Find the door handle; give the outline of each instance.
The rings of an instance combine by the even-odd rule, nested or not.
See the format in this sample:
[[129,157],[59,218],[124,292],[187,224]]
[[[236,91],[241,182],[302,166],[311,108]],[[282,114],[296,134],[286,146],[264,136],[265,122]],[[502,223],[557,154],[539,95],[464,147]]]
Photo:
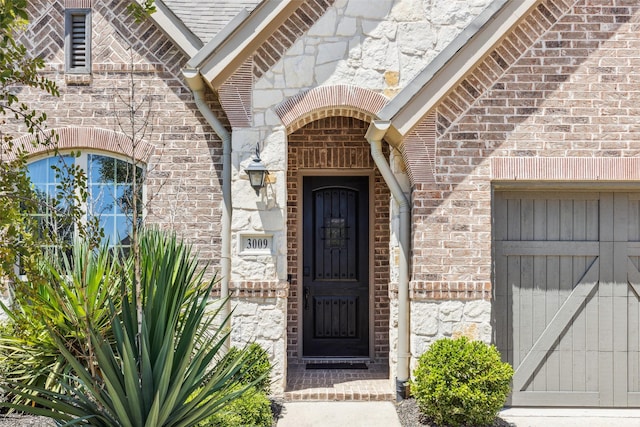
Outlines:
[[303,290],[304,298],[304,309],[307,310],[309,309],[309,293],[310,295],[309,289],[308,287],[304,287],[304,292]]

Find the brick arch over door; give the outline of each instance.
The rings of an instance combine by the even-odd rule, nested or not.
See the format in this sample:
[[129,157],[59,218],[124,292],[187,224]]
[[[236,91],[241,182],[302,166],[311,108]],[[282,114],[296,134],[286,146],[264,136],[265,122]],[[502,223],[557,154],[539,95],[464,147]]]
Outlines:
[[[288,135],[287,192],[287,223],[288,271],[292,276],[288,299],[288,357],[291,364],[300,363],[299,344],[303,338],[298,327],[302,310],[299,306],[299,290],[302,286],[298,281],[298,256],[301,252],[299,237],[297,233],[298,225],[298,216],[299,176],[306,169],[328,169],[347,172],[355,169],[362,171],[373,171],[373,197],[369,203],[373,205],[375,219],[371,225],[375,231],[372,243],[373,264],[375,269],[372,280],[374,302],[370,309],[374,314],[370,327],[374,330],[373,354],[376,361],[385,361],[389,355],[389,286],[390,277],[389,264],[389,221],[389,206],[391,195],[388,188],[370,155],[370,147],[364,136],[368,128],[369,122],[350,117],[334,116],[311,121]],[[384,143],[383,148],[385,155],[389,156],[389,147]]]
[[338,116],[355,118],[364,122],[370,122],[377,117],[377,114],[389,100],[385,96],[371,90],[351,85],[334,85],[317,87],[300,93],[284,101],[274,109],[287,129],[287,133],[291,133],[314,121],[325,118]]
[[[53,130],[60,137],[56,145],[59,150],[74,149],[87,149],[117,153],[129,157],[133,157],[139,162],[147,163],[154,147],[146,141],[138,141],[134,154],[131,139],[124,134],[107,129],[67,127]],[[52,151],[52,146],[40,145],[33,146],[31,142],[34,138],[31,134],[20,138],[14,141],[16,146],[23,146],[29,155],[33,155],[45,154]]]

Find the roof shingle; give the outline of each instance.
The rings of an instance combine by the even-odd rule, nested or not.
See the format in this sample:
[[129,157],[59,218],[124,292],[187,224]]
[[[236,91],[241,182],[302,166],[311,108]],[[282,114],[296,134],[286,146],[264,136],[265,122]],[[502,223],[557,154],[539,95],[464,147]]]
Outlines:
[[164,4],[205,44],[208,42],[243,9],[251,11],[263,0],[202,0],[198,1],[190,0],[164,0]]

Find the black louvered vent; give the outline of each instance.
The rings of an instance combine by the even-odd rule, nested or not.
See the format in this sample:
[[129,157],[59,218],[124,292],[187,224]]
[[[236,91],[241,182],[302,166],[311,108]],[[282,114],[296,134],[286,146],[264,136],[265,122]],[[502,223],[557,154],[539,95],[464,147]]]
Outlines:
[[71,68],[83,68],[87,66],[87,39],[86,14],[75,14],[71,16]]

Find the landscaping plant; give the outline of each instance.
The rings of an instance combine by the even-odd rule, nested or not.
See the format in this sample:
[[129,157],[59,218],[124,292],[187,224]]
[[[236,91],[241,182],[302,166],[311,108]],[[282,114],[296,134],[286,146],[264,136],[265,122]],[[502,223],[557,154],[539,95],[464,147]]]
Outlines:
[[243,351],[248,352],[247,358],[249,362],[246,366],[243,366],[239,380],[241,384],[252,385],[259,391],[267,395],[270,393],[271,381],[269,375],[272,369],[272,365],[269,359],[269,354],[258,343],[252,343],[244,350],[242,350],[236,347],[232,347],[220,364],[226,364],[230,363]]
[[[109,331],[112,315],[109,303],[118,311],[120,307],[120,291],[127,266],[112,256],[107,245],[91,250],[87,244],[77,242],[69,256],[64,253],[39,264],[39,272],[34,280],[19,281],[15,284],[16,304],[10,308],[1,305],[9,320],[0,331],[0,363],[3,378],[8,381],[46,389],[56,392],[64,391],[59,380],[61,376],[70,372],[70,365],[58,350],[58,341],[90,372],[95,366],[95,356],[89,340],[91,329],[110,341]],[[19,395],[10,394],[15,403],[25,402]]]
[[470,341],[465,337],[454,339],[445,338],[437,341],[420,357],[411,384],[411,391],[422,413],[439,426],[483,426],[492,424],[498,412],[503,406],[510,390],[510,382],[513,375],[513,368],[507,363],[502,362],[499,353],[495,347],[479,341]]
[[221,410],[199,424],[198,427],[209,427],[213,426],[220,427],[238,427],[242,426],[259,427],[271,427],[273,424],[273,415],[271,409],[271,402],[265,394],[254,387],[251,387],[239,397],[232,401]]
[[250,426],[255,427],[270,427],[273,423],[273,415],[271,409],[271,403],[268,397],[270,390],[270,379],[269,374],[272,368],[268,354],[258,343],[252,343],[245,351],[233,346],[218,366],[223,369],[236,358],[243,351],[249,352],[247,359],[249,363],[241,368],[238,386],[251,386],[248,390],[220,411],[199,424],[199,427],[206,427],[210,426],[225,427]]
[[126,269],[126,279],[121,282],[122,305],[120,310],[112,303],[109,307],[112,318],[109,335],[113,337],[113,343],[95,327],[89,328],[89,340],[95,352],[95,374],[70,352],[54,331],[48,330],[73,373],[59,378],[65,393],[59,393],[21,383],[4,384],[3,388],[37,403],[35,407],[11,403],[1,404],[28,413],[51,417],[60,423],[70,425],[151,427],[170,426],[192,427],[219,411],[247,390],[252,385],[238,385],[242,369],[251,366],[248,352],[241,351],[233,358],[227,357],[223,366],[218,363],[228,331],[213,327],[213,321],[218,312],[210,312],[209,296],[215,280],[204,281],[204,269],[199,269],[187,246],[157,231],[146,231],[141,235],[140,244],[142,316],[142,333],[138,335],[138,314],[131,268]]

